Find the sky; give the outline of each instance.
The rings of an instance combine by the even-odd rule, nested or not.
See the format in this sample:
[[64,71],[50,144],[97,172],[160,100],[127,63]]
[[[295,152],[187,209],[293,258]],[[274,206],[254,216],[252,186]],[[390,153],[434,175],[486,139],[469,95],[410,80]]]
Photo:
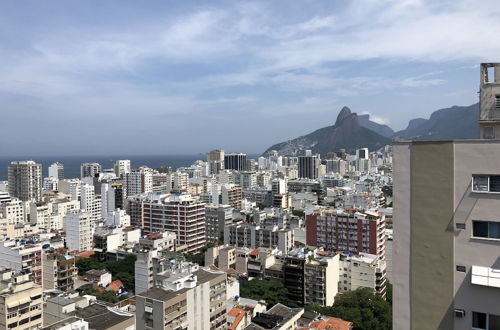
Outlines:
[[404,129],[410,119],[429,116],[435,110],[456,105],[469,105],[478,102],[479,63],[500,61],[500,6],[497,1],[342,0],[212,1],[96,1],[3,1],[0,5],[0,156],[141,154],[184,154],[204,152],[215,148],[259,154],[273,144],[300,136],[333,123],[344,104],[357,113],[369,113],[374,121],[387,124],[396,130]]

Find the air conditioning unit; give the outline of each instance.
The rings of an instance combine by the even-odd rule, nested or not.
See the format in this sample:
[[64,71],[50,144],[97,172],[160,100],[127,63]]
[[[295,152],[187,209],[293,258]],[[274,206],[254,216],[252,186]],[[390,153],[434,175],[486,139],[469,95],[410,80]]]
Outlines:
[[460,318],[466,317],[465,316],[465,310],[461,309],[454,309],[455,317]]

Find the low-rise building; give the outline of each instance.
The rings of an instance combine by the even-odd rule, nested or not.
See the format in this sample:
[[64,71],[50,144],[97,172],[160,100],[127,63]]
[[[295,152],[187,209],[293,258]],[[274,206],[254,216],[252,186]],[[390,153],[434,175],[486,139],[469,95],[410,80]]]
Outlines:
[[19,273],[10,269],[5,269],[0,272],[0,306],[4,306],[0,310],[0,329],[7,329],[21,330],[26,329],[37,329],[42,327],[43,321],[43,314],[42,287],[34,283],[30,278],[29,274],[23,272]]

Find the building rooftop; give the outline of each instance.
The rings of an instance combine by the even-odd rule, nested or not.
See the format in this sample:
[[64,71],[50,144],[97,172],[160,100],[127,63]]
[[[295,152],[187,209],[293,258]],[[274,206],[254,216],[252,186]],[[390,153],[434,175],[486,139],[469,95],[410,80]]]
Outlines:
[[50,302],[56,304],[60,306],[66,306],[71,304],[75,302],[73,299],[71,299],[64,297],[60,296],[56,296],[47,300],[47,302]]
[[63,328],[63,327],[71,324],[80,320],[82,319],[74,316],[72,316],[42,328],[42,330],[57,330]]
[[76,316],[82,318],[89,323],[89,329],[98,330],[103,330],[115,327],[128,320],[136,317],[132,314],[121,311],[115,311],[110,308],[100,304],[96,303],[87,307],[80,309],[76,311]]
[[290,320],[299,313],[302,314],[304,310],[301,308],[291,308],[284,305],[279,302],[266,312],[264,313],[258,313],[257,316],[253,318],[252,323],[244,329],[256,330],[267,329],[279,329],[282,325]]

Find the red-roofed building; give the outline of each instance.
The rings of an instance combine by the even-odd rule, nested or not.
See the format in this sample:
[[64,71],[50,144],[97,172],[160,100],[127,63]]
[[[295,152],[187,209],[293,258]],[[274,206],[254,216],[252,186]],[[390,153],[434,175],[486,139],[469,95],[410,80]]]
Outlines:
[[238,307],[234,307],[228,312],[227,317],[227,329],[230,330],[240,330],[245,328],[251,321],[249,314],[244,310]]
[[311,322],[308,327],[302,328],[300,330],[314,329],[315,330],[349,330],[353,329],[353,323],[344,320],[339,318],[331,317],[327,316],[323,316],[321,320]]

